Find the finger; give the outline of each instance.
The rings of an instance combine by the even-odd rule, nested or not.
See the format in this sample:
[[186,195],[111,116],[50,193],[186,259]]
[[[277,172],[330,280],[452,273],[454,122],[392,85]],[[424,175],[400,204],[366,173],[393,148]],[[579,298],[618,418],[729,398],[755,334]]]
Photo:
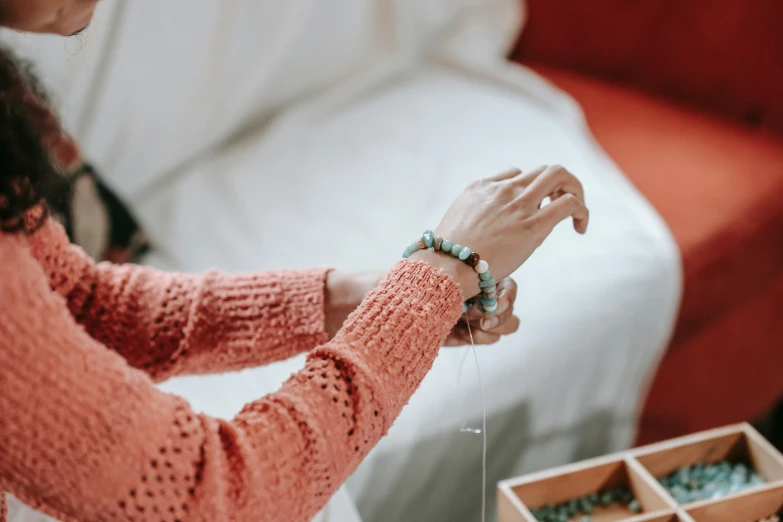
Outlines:
[[497,308],[494,311],[494,315],[484,315],[480,321],[480,327],[484,330],[489,330],[496,327],[501,324],[506,317],[513,311],[513,305],[516,297],[517,287],[513,279],[509,278],[505,278],[496,286],[495,291]]
[[[537,177],[529,184],[522,197],[530,203],[533,208],[539,208],[545,198],[549,197],[559,192],[574,194],[580,201],[584,202],[584,193],[582,185],[576,177],[564,168],[559,166],[553,166],[547,168],[541,175]],[[555,200],[560,198],[551,198]]]
[[514,304],[517,294],[517,285],[513,278],[508,277],[500,281],[497,286],[497,292],[499,301],[505,299],[507,299],[510,303]]
[[[473,339],[473,343],[477,345],[484,345],[496,343],[500,339],[500,335],[493,332],[487,332],[480,330],[472,330]],[[470,336],[468,335],[466,339],[466,344],[470,344]]]
[[[496,311],[496,317],[497,317],[513,308],[513,304],[516,298],[517,292],[517,286],[515,281],[511,278],[505,278],[499,282],[495,289],[496,291],[498,307]],[[483,324],[482,320],[490,318],[482,310],[479,297],[472,299],[472,304],[468,307],[467,318],[473,328],[483,328]],[[462,322],[466,321],[465,315],[459,320]]]
[[538,211],[536,218],[543,230],[543,237],[548,236],[557,224],[569,217],[573,218],[575,231],[583,235],[587,229],[589,218],[589,211],[582,201],[572,194],[566,194]]
[[[549,199],[550,199],[549,203],[553,202],[566,193],[562,190],[559,190],[549,195]],[[539,206],[539,209],[543,207],[544,206],[543,201],[542,202]],[[546,201],[546,198],[543,200]]]
[[502,323],[499,326],[489,331],[488,333],[503,335],[509,335],[514,333],[518,330],[520,325],[520,321],[518,317],[510,313],[506,319],[500,322]]
[[527,172],[523,175],[518,176],[515,178],[510,178],[511,183],[515,186],[524,188],[531,184],[532,182],[549,168],[547,165],[543,165],[537,167],[534,169]]
[[497,341],[501,336],[496,333],[484,332],[476,328],[471,328],[469,332],[466,323],[461,323],[456,326],[444,342],[444,346],[450,347],[457,346],[462,346],[471,344],[471,332],[474,344],[491,344]]
[[508,304],[504,304],[501,308],[499,304],[497,314],[493,316],[486,315],[481,321],[480,324],[481,329],[485,331],[493,331],[499,327],[513,315],[513,307]]
[[442,346],[447,347],[464,346],[465,344],[469,344],[469,340],[467,343],[461,333],[459,334],[456,333],[456,330],[453,330],[450,334],[444,341]]
[[[480,321],[485,315],[481,310],[481,306],[478,298],[475,298],[475,302],[469,306],[467,313],[467,320],[470,321],[471,325],[478,325]],[[461,320],[465,321],[464,320],[465,318],[464,314]]]
[[523,172],[517,168],[511,168],[496,175],[492,177],[487,178],[487,180],[496,182],[514,178]]

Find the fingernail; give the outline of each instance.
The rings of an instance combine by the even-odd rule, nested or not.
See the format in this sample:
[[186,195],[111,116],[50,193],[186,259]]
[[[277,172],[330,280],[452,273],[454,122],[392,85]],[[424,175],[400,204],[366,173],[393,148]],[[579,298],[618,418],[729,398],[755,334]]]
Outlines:
[[494,328],[498,325],[499,319],[495,317],[491,317],[493,318],[486,318],[482,319],[482,329],[485,330],[490,330]]
[[499,293],[498,294],[498,298],[502,298],[505,294],[506,293],[506,289],[501,289]]

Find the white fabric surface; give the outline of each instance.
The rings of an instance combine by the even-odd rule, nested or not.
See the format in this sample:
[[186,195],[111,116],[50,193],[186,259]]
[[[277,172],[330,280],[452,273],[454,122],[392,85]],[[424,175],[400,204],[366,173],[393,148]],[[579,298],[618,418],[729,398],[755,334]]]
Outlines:
[[[517,309],[523,323],[519,333],[478,352],[488,408],[489,502],[494,505],[494,483],[499,479],[628,446],[631,440],[640,399],[670,333],[680,288],[678,253],[665,225],[593,141],[578,109],[569,98],[531,72],[505,63],[502,58],[520,23],[518,0],[339,0],[339,5],[317,1],[106,0],[80,53],[64,54],[62,41],[27,37],[15,43],[41,63],[65,108],[66,119],[111,181],[134,205],[158,248],[148,261],[163,268],[197,271],[212,267],[236,271],[328,265],[347,270],[389,267],[421,229],[434,226],[449,203],[469,181],[516,164],[524,169],[542,163],[563,163],[583,179],[592,213],[589,235],[579,238],[568,225],[561,226],[515,276],[520,286]],[[467,360],[459,389],[455,382],[464,350],[443,350],[430,373],[390,432],[347,484],[366,521],[479,520],[481,438],[457,432],[463,419],[476,426],[480,416],[474,364]],[[230,375],[175,379],[162,388],[186,396],[196,409],[228,418],[249,401],[273,390],[304,362],[299,358]],[[335,510],[351,506],[343,491],[329,521],[346,520]],[[68,66],[56,65],[65,54]]]

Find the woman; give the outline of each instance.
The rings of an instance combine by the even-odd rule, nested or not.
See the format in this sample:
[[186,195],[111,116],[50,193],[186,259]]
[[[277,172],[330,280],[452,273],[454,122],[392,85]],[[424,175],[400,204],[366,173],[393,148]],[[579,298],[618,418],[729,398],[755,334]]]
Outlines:
[[[200,276],[161,273],[133,265],[96,264],[79,249],[70,245],[63,229],[48,217],[44,198],[56,198],[57,174],[51,152],[63,146],[57,123],[11,61],[5,56],[0,67],[0,404],[0,489],[63,521],[112,520],[305,521],[314,515],[386,432],[433,363],[440,344],[464,341],[465,324],[456,326],[464,301],[480,293],[479,276],[472,267],[450,254],[423,248],[395,265],[344,322],[347,312],[364,293],[352,277],[328,270],[293,271],[233,276],[211,272]],[[524,174],[516,169],[471,185],[451,206],[434,233],[471,248],[485,260],[500,283],[496,317],[482,319],[484,341],[515,330],[518,323],[512,314],[514,288],[506,278],[528,258],[558,222],[572,216],[577,232],[586,232],[588,214],[579,182],[562,167],[546,167]],[[306,366],[276,392],[248,404],[231,422],[193,413],[185,401],[157,390],[151,382],[182,374],[228,371],[275,361],[309,350]],[[96,0],[0,0],[0,25],[20,30],[74,34],[89,24]]]

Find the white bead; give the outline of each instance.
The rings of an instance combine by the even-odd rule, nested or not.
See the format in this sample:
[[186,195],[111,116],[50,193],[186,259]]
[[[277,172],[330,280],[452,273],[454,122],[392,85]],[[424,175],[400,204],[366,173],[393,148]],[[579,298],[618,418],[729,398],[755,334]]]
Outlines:
[[476,268],[477,273],[481,274],[486,272],[489,270],[489,266],[487,262],[484,260],[480,260]]
[[488,312],[492,312],[496,310],[498,306],[497,303],[491,306],[483,306],[484,310]]

